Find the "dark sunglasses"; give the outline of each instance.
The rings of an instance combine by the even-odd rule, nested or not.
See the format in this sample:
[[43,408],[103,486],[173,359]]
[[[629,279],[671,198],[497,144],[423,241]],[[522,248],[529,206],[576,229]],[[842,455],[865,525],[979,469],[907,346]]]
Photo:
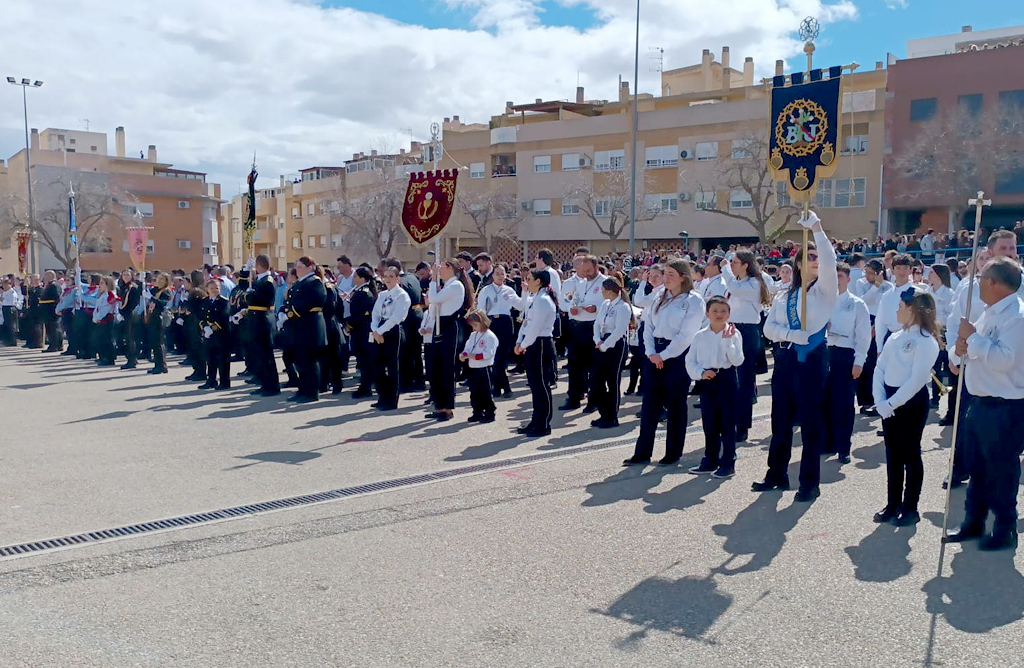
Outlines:
[[814,253],[808,253],[807,257],[808,261],[817,261],[819,257],[818,254]]

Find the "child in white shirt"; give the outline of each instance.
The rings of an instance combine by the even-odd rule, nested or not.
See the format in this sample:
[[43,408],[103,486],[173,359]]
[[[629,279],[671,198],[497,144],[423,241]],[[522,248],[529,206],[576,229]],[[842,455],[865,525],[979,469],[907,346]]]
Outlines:
[[494,423],[496,410],[492,395],[491,368],[494,363],[499,343],[497,336],[489,328],[490,318],[481,310],[473,310],[465,317],[472,330],[459,359],[468,363],[468,379],[471,401],[472,413],[467,422]]

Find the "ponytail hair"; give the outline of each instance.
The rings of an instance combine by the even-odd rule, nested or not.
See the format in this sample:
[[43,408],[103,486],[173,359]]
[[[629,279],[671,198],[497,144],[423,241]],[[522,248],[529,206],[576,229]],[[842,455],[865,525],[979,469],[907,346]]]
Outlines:
[[447,259],[442,262],[452,269],[456,279],[462,283],[464,288],[464,294],[462,306],[462,311],[468,313],[474,309],[475,303],[475,290],[472,281],[467,272],[463,270],[459,262],[453,259]]
[[541,289],[545,291],[551,299],[555,306],[557,313],[558,305],[558,298],[551,286],[551,276],[547,268],[541,269],[533,268],[531,272],[532,277],[540,281]]
[[770,306],[772,302],[769,290],[758,268],[756,257],[752,252],[746,250],[742,250],[735,253],[735,258],[742,264],[747,265],[746,276],[754,279],[760,285],[760,301],[763,306]]

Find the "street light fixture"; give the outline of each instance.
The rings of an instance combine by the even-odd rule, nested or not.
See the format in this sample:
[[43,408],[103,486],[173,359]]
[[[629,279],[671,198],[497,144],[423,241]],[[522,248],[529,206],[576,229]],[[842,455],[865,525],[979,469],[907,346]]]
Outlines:
[[[29,225],[29,229],[34,231],[34,205],[32,191],[31,166],[31,160],[27,106],[27,87],[39,88],[43,85],[43,81],[33,81],[27,78],[21,79],[20,84],[14,77],[8,76],[7,80],[9,84],[21,86],[23,90],[23,102],[26,157],[26,175],[28,191]],[[29,243],[30,265],[30,273],[36,273],[36,262],[35,243],[30,239]]]

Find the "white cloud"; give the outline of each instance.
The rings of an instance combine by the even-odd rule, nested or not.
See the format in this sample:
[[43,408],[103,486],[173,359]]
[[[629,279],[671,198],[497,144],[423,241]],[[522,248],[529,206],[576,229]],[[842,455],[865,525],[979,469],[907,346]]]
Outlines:
[[[92,129],[113,133],[114,126],[126,125],[129,151],[157,143],[161,158],[183,168],[205,170],[232,195],[247,172],[253,150],[258,151],[263,186],[279,175],[317,164],[338,164],[383,136],[400,136],[403,127],[423,138],[430,123],[457,114],[466,122],[485,122],[509,101],[573,98],[578,74],[589,98],[614,98],[617,76],[631,80],[635,0],[559,0],[564,4],[584,4],[595,10],[599,23],[589,30],[543,26],[537,0],[438,0],[450,6],[468,7],[474,14],[474,30],[431,30],[348,9],[325,9],[305,0],[105,0],[101,3],[72,0],[5,0],[0,29],[5,38],[5,74],[44,79],[44,88],[30,92],[30,122],[37,127],[79,127],[78,119],[89,118]],[[644,0],[641,51],[654,44],[665,48],[667,68],[699,63],[701,49],[730,45],[735,64],[752,55],[761,74],[769,74],[775,59],[796,56],[802,48],[793,31],[805,15],[816,15],[825,23],[855,18],[857,10],[850,0],[733,0],[727,12],[709,12],[705,0]],[[8,86],[0,90],[0,149],[2,156],[14,154],[22,140],[18,89]],[[657,91],[657,76],[641,63],[641,91]]]
[[908,6],[908,0],[885,0],[886,6],[890,9],[906,9]]

